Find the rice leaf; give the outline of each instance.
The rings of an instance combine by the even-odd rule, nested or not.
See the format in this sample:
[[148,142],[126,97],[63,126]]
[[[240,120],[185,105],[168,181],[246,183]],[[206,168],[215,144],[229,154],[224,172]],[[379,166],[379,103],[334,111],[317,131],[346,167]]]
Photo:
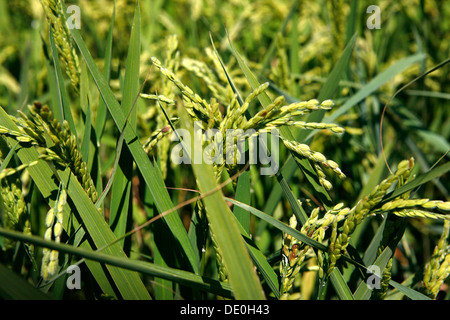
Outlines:
[[[387,264],[389,260],[392,256],[393,252],[390,247],[386,247],[373,264],[373,265],[378,267],[382,275]],[[353,296],[355,300],[367,300],[371,297],[372,291],[365,281],[361,281],[360,285],[358,287]]]
[[[90,260],[99,262],[118,269],[127,270],[137,273],[141,273],[146,275],[168,279],[168,280],[220,295],[227,298],[232,298],[233,294],[229,285],[215,280],[204,277],[185,271],[167,267],[163,267],[147,262],[107,254],[103,251],[96,251],[88,250],[61,243],[57,243],[52,241],[47,241],[40,237],[28,235],[18,232],[5,229],[0,227],[0,235],[8,238],[33,244],[40,247],[44,247],[57,250],[66,253],[82,258],[86,261]],[[130,282],[129,285],[134,286],[135,282]]]
[[[113,11],[106,41],[106,46],[105,55],[104,59],[105,63],[103,71],[104,78],[109,82],[111,69],[113,34],[114,25],[116,9],[116,1],[114,0],[113,3]],[[100,99],[97,109],[95,128],[97,138],[100,142],[101,137],[102,137],[107,115],[107,109],[104,100]]]
[[266,282],[274,294],[276,298],[280,298],[279,284],[278,277],[272,267],[268,262],[265,256],[250,237],[250,236],[244,229],[240,223],[237,224],[243,237],[245,241],[246,246],[250,255],[258,270],[262,275],[263,278]]
[[254,215],[259,218],[267,222],[271,225],[283,232],[286,233],[312,247],[322,251],[327,251],[327,247],[317,241],[310,238],[297,230],[290,227],[284,223],[261,211],[257,209],[246,204],[240,202],[234,199],[229,198],[225,197],[225,200],[237,206],[238,206]]
[[82,155],[83,160],[87,163],[89,163],[89,151],[91,135],[91,111],[89,99],[88,95],[89,87],[89,83],[87,71],[85,64],[82,64],[80,80],[80,99],[81,105],[86,106],[85,115],[85,121],[84,128],[83,137],[80,150]]
[[[156,170],[151,163],[130,123],[126,123],[126,116],[121,109],[115,97],[103,76],[98,69],[81,36],[77,29],[71,29],[72,36],[80,51],[98,88],[100,93],[112,116],[119,130],[124,130],[124,140],[127,144],[135,162],[141,174],[155,201],[156,206],[161,213],[174,207],[167,191],[164,187],[164,181],[156,174]],[[163,217],[184,253],[180,255],[186,259],[194,272],[198,272],[198,266],[195,253],[180,219],[176,212],[172,213]]]
[[390,280],[389,284],[400,291],[408,297],[413,300],[431,300],[430,298],[423,294],[413,289],[403,285],[393,280]]
[[[251,260],[241,236],[236,222],[233,218],[232,213],[226,204],[220,190],[203,199],[211,229],[217,242],[218,247],[222,254],[224,264],[226,268],[229,281],[236,299],[243,300],[259,300],[265,298],[260,282],[254,270]],[[198,181],[198,185],[201,193],[206,193],[216,188],[214,174],[211,168],[205,164],[192,164],[193,169]]]
[[341,273],[338,268],[335,268],[331,274],[330,276],[331,282],[338,295],[341,300],[354,300],[353,296],[350,290]]
[[[239,176],[237,184],[236,195],[236,200],[250,205],[250,171],[245,171]],[[246,233],[250,234],[250,217],[241,207],[235,206],[233,212],[239,222],[242,226]]]
[[[194,160],[191,164],[197,180],[197,184],[201,194],[209,194],[202,199],[206,209],[207,218],[212,232],[223,259],[229,281],[232,287],[235,298],[239,300],[258,300],[265,299],[264,291],[258,278],[242,237],[239,230],[238,224],[223,197],[221,190],[217,188],[216,181],[211,165],[202,162],[197,164]],[[194,139],[191,139],[192,146],[187,146],[180,140],[184,147],[185,152],[188,152],[189,159],[192,159],[190,150],[193,150]]]
[[[132,218],[132,187],[133,165],[133,158],[126,145],[122,150],[119,156],[119,163],[112,185],[110,211],[110,224],[113,231],[117,237],[120,237],[128,232],[131,226]],[[134,102],[139,92],[140,46],[140,11],[139,2],[136,2],[135,15],[133,21],[127,57],[123,93],[123,98],[121,106],[125,114],[128,114],[127,119],[131,127],[136,131],[137,110],[134,106]],[[130,237],[121,240],[121,243],[126,253],[130,250],[131,241]]]
[[351,108],[371,94],[398,74],[399,74],[415,63],[418,63],[426,58],[426,54],[416,54],[402,59],[395,63],[379,74],[375,77],[356,93],[350,98],[340,107],[336,109],[333,113],[328,116],[324,118],[324,122],[332,122],[340,116],[348,112]]

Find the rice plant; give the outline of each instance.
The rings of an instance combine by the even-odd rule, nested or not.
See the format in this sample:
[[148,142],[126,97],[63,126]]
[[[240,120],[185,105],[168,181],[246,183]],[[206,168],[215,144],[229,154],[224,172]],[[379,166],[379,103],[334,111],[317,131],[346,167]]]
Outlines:
[[368,10],[371,1],[275,1],[269,0],[247,1],[99,1],[28,0],[19,2],[0,1],[0,93],[0,297],[4,299],[159,300],[431,300],[449,300],[449,262],[450,202],[448,184],[450,137],[448,52],[450,4],[443,1],[379,1],[375,11]]

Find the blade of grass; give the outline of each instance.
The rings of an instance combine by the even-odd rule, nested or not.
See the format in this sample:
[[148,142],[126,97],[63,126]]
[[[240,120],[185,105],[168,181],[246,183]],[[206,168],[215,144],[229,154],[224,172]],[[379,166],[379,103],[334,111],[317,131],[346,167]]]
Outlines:
[[[392,256],[393,252],[389,247],[386,247],[383,251],[378,257],[373,264],[375,266],[379,268],[381,274],[379,275],[382,275],[387,264],[389,260]],[[371,297],[372,291],[365,281],[361,281],[360,285],[358,287],[353,296],[355,300],[367,300]]]
[[80,80],[80,99],[81,105],[86,107],[85,114],[85,123],[82,142],[80,152],[81,150],[82,157],[87,164],[89,160],[89,152],[91,133],[91,111],[89,99],[88,94],[89,83],[86,65],[82,64]]
[[[106,222],[95,207],[74,176],[69,169],[63,170],[57,170],[59,177],[66,185],[67,191],[77,210],[76,211],[81,217],[86,228],[86,231],[92,239],[98,249],[111,243],[115,242],[116,238]],[[143,283],[138,274],[131,272],[124,272],[124,270],[119,268],[108,268],[109,272],[122,296],[125,299],[149,299],[150,297]],[[121,244],[117,242],[103,250],[105,253],[121,257],[127,257],[122,249]],[[133,282],[133,286],[128,285]]]
[[2,162],[1,166],[0,167],[0,173],[6,168],[14,155],[17,148],[18,148],[19,144],[19,142],[16,142],[11,148],[9,151],[7,155]]
[[[382,226],[378,230],[363,259],[363,262],[368,265],[372,264],[378,267],[382,275],[388,262],[393,256],[399,241],[401,240],[405,231],[406,224],[406,220],[391,214],[387,214],[387,215],[383,222]],[[364,299],[369,299],[371,295],[370,288],[362,282],[354,294],[355,299],[359,300]],[[378,255],[378,249],[380,245],[385,247],[382,253]],[[387,233],[385,230],[387,224],[389,230],[394,229],[394,231]],[[374,262],[375,256],[377,258]]]
[[375,77],[355,94],[350,98],[340,107],[331,114],[329,116],[325,117],[324,122],[332,122],[340,116],[348,112],[351,108],[371,94],[398,74],[399,74],[408,68],[413,64],[421,61],[426,58],[426,54],[416,54],[402,59],[395,63],[379,74]]
[[327,247],[317,241],[312,239],[298,231],[290,227],[284,223],[261,211],[244,203],[242,203],[234,199],[229,198],[225,197],[225,200],[235,205],[240,207],[245,210],[268,223],[283,232],[288,234],[306,244],[316,249],[323,251],[327,251]]
[[428,97],[441,99],[450,100],[450,95],[449,93],[439,92],[428,91],[420,90],[406,90],[405,93],[410,95]]
[[[290,37],[290,73],[293,74],[300,73],[300,59],[299,36],[298,23],[299,17],[299,13],[296,9],[292,17]],[[297,98],[299,97],[300,93],[300,87],[298,81],[292,81],[292,86],[290,92],[290,94]]]
[[[250,205],[251,192],[250,194],[250,171],[245,171],[239,176],[237,184],[236,195],[236,200]],[[242,226],[246,233],[249,234],[250,232],[250,217],[241,207],[235,206],[233,212],[239,222]]]
[[45,58],[45,67],[47,71],[47,80],[49,87],[49,96],[47,100],[41,98],[41,102],[43,103],[47,102],[51,108],[55,116],[55,118],[62,122],[63,118],[63,112],[60,105],[59,100],[58,86],[57,82],[54,68],[52,63],[53,59],[50,52],[51,50],[42,36],[41,38],[42,48]]
[[[116,1],[114,0],[113,5],[113,11],[112,15],[109,29],[106,41],[106,50],[105,50],[103,75],[107,82],[109,82],[111,69],[112,51],[113,33],[115,17],[116,9]],[[102,136],[106,120],[107,113],[107,109],[104,100],[100,99],[97,109],[96,121],[95,125],[95,129],[97,136],[98,141],[100,141]]]
[[[163,221],[159,219],[152,224],[152,229],[153,235],[151,244],[153,248],[153,263],[162,267],[167,267],[173,264],[174,258],[174,254],[172,250],[167,250],[168,246],[172,245],[173,238],[170,235],[170,231]],[[173,283],[169,280],[162,278],[156,278],[155,280],[154,291],[155,299],[160,300],[172,300],[174,296],[173,291]],[[158,214],[154,207],[154,201],[151,195],[147,190],[143,190],[144,194],[144,201],[145,211],[147,214],[147,218],[155,218]]]
[[335,268],[333,272],[332,272],[330,276],[331,282],[338,295],[341,300],[354,300],[353,296],[350,290],[341,273],[338,268]]
[[[110,226],[117,237],[124,235],[130,229],[132,220],[132,187],[133,165],[133,158],[127,146],[125,146],[122,150],[119,156],[119,164],[112,184],[110,210]],[[128,122],[133,129],[136,130],[137,113],[137,109],[132,106],[139,89],[140,46],[140,13],[139,2],[136,2],[135,13],[132,26],[128,50],[123,91],[123,98],[121,106],[125,114],[131,112],[128,117]],[[131,242],[131,237],[121,240],[121,243],[126,253],[129,253]]]
[[[232,216],[232,214],[225,202],[220,191],[219,191],[203,199],[211,229],[217,242],[218,247],[222,254],[224,264],[226,268],[228,277],[236,299],[253,300],[257,300],[264,299],[264,293],[251,261],[236,223]],[[212,168],[205,164],[192,164],[193,169],[198,181],[198,186],[201,192],[205,193],[215,188],[216,186]]]
[[433,300],[431,299],[425,295],[415,290],[401,284],[393,280],[390,280],[389,284],[403,293],[408,297],[413,300]]
[[281,298],[280,297],[278,276],[274,271],[272,267],[268,262],[266,258],[250,237],[248,233],[245,230],[240,223],[237,223],[241,233],[245,241],[246,246],[250,255],[258,270],[260,272],[277,299]]
[[358,20],[358,1],[356,0],[352,0],[350,6],[350,13],[346,20],[347,20],[346,37],[346,42],[347,44],[355,33],[356,27],[356,23]]
[[[223,259],[223,263],[226,269],[228,278],[233,290],[235,298],[239,300],[260,300],[265,299],[264,291],[258,278],[246,247],[239,231],[238,224],[223,197],[221,190],[218,190],[212,166],[202,162],[196,163],[191,161],[192,168],[197,180],[197,184],[201,194],[209,194],[202,199],[205,206],[207,218],[212,232]],[[191,153],[194,148],[195,139],[191,139],[191,145],[187,146],[180,140],[184,150],[187,154],[188,158],[192,160]],[[186,129],[188,126],[187,121],[183,119]],[[191,135],[193,137],[199,133],[194,131]],[[191,132],[196,129],[191,127]],[[211,190],[217,190],[211,194]]]
[[[163,212],[173,207],[173,204],[161,178],[156,174],[155,169],[151,163],[132,127],[126,121],[126,117],[102,74],[100,73],[79,32],[77,29],[71,29],[72,36],[82,55],[105,103],[119,130],[123,129],[124,135],[124,139],[128,146],[136,164],[143,177],[146,184],[155,200],[156,205],[159,211]],[[168,225],[173,235],[177,240],[182,250],[180,256],[184,257],[194,272],[198,272],[198,264],[196,258],[195,252],[190,242],[185,229],[177,213],[173,212],[163,218]]]
[[[119,257],[101,252],[84,249],[61,243],[57,243],[52,241],[48,241],[36,236],[28,235],[18,232],[5,229],[0,227],[0,235],[8,238],[33,244],[37,246],[56,250],[89,260],[95,261],[122,269],[140,273],[151,276],[164,278],[168,280],[203,290],[223,296],[227,298],[232,298],[233,294],[229,285],[215,280],[204,277],[185,271],[167,267],[163,267],[147,262],[135,260],[124,257]],[[128,284],[134,286],[133,281]]]

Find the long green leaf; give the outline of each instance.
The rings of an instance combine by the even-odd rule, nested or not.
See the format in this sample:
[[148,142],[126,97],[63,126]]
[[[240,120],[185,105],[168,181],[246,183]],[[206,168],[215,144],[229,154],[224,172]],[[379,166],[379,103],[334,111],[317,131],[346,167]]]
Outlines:
[[[97,248],[107,247],[104,252],[108,254],[115,255],[121,257],[126,257],[126,256],[120,244],[115,242],[117,239],[102,216],[98,212],[95,206],[90,200],[73,174],[68,169],[64,171],[57,170],[59,176],[64,183],[68,183],[67,187],[67,191],[75,205],[77,211],[81,216],[87,232],[92,238]],[[124,270],[116,268],[108,268],[110,273],[114,280],[124,299],[149,299],[150,297],[138,274],[133,273],[123,272]],[[133,286],[129,286],[129,283],[133,283]]]
[[[125,234],[131,226],[132,216],[132,186],[133,164],[133,159],[127,146],[121,150],[119,165],[112,184],[110,211],[110,224],[115,234],[119,237]],[[128,122],[134,130],[136,130],[137,110],[133,105],[139,90],[140,45],[140,13],[139,2],[136,2],[135,14],[132,27],[127,57],[123,93],[123,98],[121,106],[125,114],[129,114],[128,118]],[[121,240],[121,243],[124,248],[125,252],[129,252],[131,242],[129,237]]]
[[[264,291],[258,278],[246,247],[240,233],[238,225],[231,211],[224,200],[221,190],[217,190],[217,185],[212,166],[203,162],[199,163],[191,162],[192,167],[197,180],[197,184],[199,189],[202,194],[209,194],[202,200],[205,206],[208,221],[215,240],[220,251],[230,284],[232,287],[235,298],[241,300],[258,300],[265,299]],[[185,145],[183,149],[188,152],[189,159],[192,159],[191,155],[194,148],[195,139],[191,139],[192,145]],[[197,131],[190,135],[194,137]],[[215,189],[216,191],[211,194]]]
[[[239,176],[237,184],[236,193],[236,200],[250,205],[250,171],[245,171]],[[247,233],[250,233],[250,216],[243,211],[244,210],[237,206],[233,210],[233,212],[239,222]]]
[[[113,7],[113,11],[105,47],[106,47],[104,61],[105,63],[103,71],[104,78],[109,82],[111,69],[112,52],[113,34],[114,24],[116,9],[116,1],[114,0]],[[102,136],[107,114],[107,110],[104,100],[100,99],[97,109],[96,121],[95,126],[95,130],[97,135],[97,139],[100,140]]]
[[[27,235],[20,232],[8,230],[0,227],[0,235],[8,238],[33,244],[40,247],[44,247],[56,250],[83,258],[87,261],[96,261],[118,269],[128,270],[134,272],[138,272],[146,275],[168,279],[168,280],[210,292],[229,298],[234,297],[229,285],[215,280],[204,277],[185,271],[167,267],[163,267],[147,262],[111,255],[104,252],[94,251],[75,247],[70,245],[48,241],[36,236]],[[134,286],[135,282],[129,282],[128,286]]]
[[278,281],[278,277],[272,267],[268,262],[266,258],[250,237],[249,235],[239,223],[238,224],[239,228],[242,236],[244,237],[246,246],[250,255],[258,270],[262,275],[268,285],[274,294],[276,298],[280,299],[279,285]]
[[298,231],[290,227],[284,223],[261,211],[253,207],[230,198],[225,197],[225,200],[237,206],[238,206],[270,224],[281,231],[288,234],[297,239],[312,247],[323,251],[327,251],[327,247],[317,241],[312,239]]
[[[378,257],[373,264],[373,265],[378,267],[382,275],[387,264],[393,253],[391,249],[392,248],[386,247],[383,251]],[[360,285],[358,287],[353,296],[355,300],[367,300],[371,297],[372,292],[368,285],[367,285],[365,281],[361,281]]]
[[[80,51],[84,59],[104,101],[107,106],[114,121],[119,130],[124,130],[124,138],[136,164],[143,177],[146,184],[152,194],[153,198],[160,213],[170,210],[173,206],[171,199],[165,187],[164,181],[158,176],[155,169],[151,163],[130,123],[126,123],[126,116],[117,101],[114,95],[103,76],[98,69],[81,36],[77,29],[71,29],[72,36]],[[195,252],[190,242],[186,231],[176,211],[162,217],[169,227],[173,235],[177,240],[182,250],[181,256],[186,258],[190,266],[194,272],[198,273],[198,264],[196,258]]]
[[362,88],[354,95],[350,98],[340,107],[334,112],[325,118],[323,122],[332,122],[340,116],[348,112],[351,108],[371,94],[398,74],[399,74],[405,70],[413,64],[421,61],[426,58],[426,54],[415,54],[399,61],[394,64],[379,74],[368,83]]
[[89,83],[87,71],[85,63],[82,66],[80,80],[80,99],[81,105],[86,107],[85,114],[85,124],[84,128],[83,137],[80,150],[82,155],[83,160],[87,163],[89,163],[89,153],[91,133],[91,111],[89,97],[88,93],[89,89]]
[[330,276],[331,281],[337,293],[341,300],[354,300],[353,296],[350,290],[341,273],[338,268],[334,268],[334,269]]
[[413,300],[433,300],[431,299],[425,295],[415,290],[401,284],[393,280],[390,280],[389,284],[400,291],[408,297]]

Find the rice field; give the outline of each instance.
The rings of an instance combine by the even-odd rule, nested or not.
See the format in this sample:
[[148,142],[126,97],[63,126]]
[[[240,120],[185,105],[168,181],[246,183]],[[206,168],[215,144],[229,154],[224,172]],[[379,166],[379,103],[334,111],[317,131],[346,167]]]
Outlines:
[[44,0],[0,1],[0,299],[9,300],[399,300],[449,300],[450,248],[449,142],[450,116],[450,2],[433,0],[392,0],[246,1],[179,0],[167,1]]

